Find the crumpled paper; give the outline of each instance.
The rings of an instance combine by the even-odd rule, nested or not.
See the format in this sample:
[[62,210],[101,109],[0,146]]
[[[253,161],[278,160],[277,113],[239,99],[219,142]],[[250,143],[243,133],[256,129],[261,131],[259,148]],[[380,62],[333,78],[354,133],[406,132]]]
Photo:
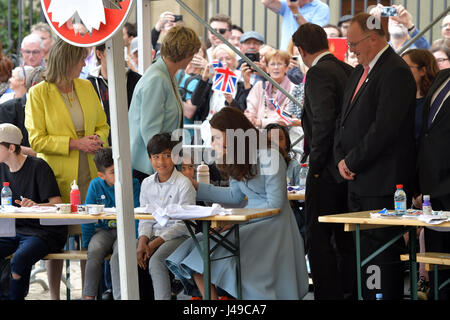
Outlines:
[[233,209],[227,209],[223,208],[220,204],[215,203],[210,207],[201,206],[193,205],[184,205],[172,204],[168,205],[164,208],[161,208],[155,205],[149,204],[145,206],[145,212],[151,212],[156,221],[162,226],[166,225],[169,219],[181,220],[185,220],[205,217],[217,215],[230,215]]

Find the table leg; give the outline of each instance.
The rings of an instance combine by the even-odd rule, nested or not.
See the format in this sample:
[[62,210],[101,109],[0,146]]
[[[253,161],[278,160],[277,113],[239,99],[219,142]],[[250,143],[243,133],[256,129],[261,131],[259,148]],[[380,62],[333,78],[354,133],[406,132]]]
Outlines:
[[237,286],[237,298],[238,300],[242,300],[242,292],[241,275],[240,254],[240,247],[239,230],[239,226],[235,224],[235,240],[236,250],[235,254],[236,260],[236,266]]
[[203,272],[204,280],[204,297],[202,297],[206,300],[210,300],[211,298],[211,294],[210,290],[211,284],[210,261],[210,255],[209,250],[210,244],[209,233],[210,221],[202,221],[203,244],[202,253],[202,257],[204,265],[204,274]]
[[409,230],[409,236],[410,258],[410,287],[412,300],[416,300],[418,299],[417,290],[417,268],[416,251],[417,253],[416,244],[416,238],[417,228],[412,226]]
[[360,225],[356,223],[355,230],[355,245],[356,257],[357,269],[356,267],[357,275],[357,284],[358,296],[358,300],[362,300],[362,296],[361,271],[361,263],[360,234]]

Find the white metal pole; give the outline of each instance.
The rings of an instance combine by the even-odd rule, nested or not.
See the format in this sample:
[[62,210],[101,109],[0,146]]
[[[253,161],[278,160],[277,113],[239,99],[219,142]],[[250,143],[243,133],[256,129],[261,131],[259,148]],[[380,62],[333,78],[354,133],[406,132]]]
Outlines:
[[150,0],[137,0],[137,23],[138,45],[138,70],[140,74],[144,74],[145,70],[151,65],[152,61],[152,43],[148,40],[152,37],[148,35],[151,33],[152,27],[151,19]]
[[121,299],[126,300],[138,300],[139,296],[136,251],[136,238],[134,212],[133,189],[130,150],[130,144],[126,87],[125,64],[123,54],[123,49],[124,45],[121,31],[117,32],[111,39],[106,42],[109,98],[112,143],[115,172],[115,198],[117,213],[117,235],[120,275],[121,295]]

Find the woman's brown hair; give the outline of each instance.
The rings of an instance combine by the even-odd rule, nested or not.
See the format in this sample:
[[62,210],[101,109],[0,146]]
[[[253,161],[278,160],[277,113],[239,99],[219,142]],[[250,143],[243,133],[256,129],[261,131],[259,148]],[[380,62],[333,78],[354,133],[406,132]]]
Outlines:
[[0,52],[0,83],[7,82],[11,76],[12,75],[12,71],[14,67],[14,65],[12,61],[5,55],[2,55],[1,50]]
[[402,57],[407,56],[413,63],[417,65],[418,69],[425,69],[425,74],[421,77],[419,85],[420,95],[425,96],[430,88],[433,81],[436,75],[440,70],[438,66],[435,58],[431,52],[427,50],[423,49],[411,49],[402,54]]
[[[225,133],[229,132],[233,134],[233,141],[224,141],[228,152],[232,151],[233,155],[227,154],[227,162],[224,158],[223,164],[216,164],[220,172],[225,178],[230,177],[238,181],[245,179],[250,180],[256,176],[256,157],[260,141],[259,132],[248,119],[241,110],[231,107],[225,107],[218,112],[214,114],[210,121],[211,127]],[[256,138],[256,144],[252,141],[251,137],[253,133]],[[239,133],[239,129],[243,130],[243,140]],[[242,154],[244,157],[244,164],[237,160],[242,158]],[[242,141],[244,141],[243,148],[237,148],[242,146]],[[231,157],[232,163],[228,161]],[[229,146],[235,146],[232,148]]]
[[52,47],[50,51],[49,56],[47,68],[44,74],[44,77],[47,82],[54,83],[60,83],[69,80],[71,70],[83,59],[83,60],[87,57],[89,53],[89,49],[84,47],[80,47],[74,46],[66,42],[59,38]]
[[193,29],[187,27],[179,26],[173,26],[168,32],[165,36],[162,42],[160,52],[162,57],[170,59],[174,63],[181,61],[187,57],[191,57],[198,52],[201,46],[201,43],[199,38]]

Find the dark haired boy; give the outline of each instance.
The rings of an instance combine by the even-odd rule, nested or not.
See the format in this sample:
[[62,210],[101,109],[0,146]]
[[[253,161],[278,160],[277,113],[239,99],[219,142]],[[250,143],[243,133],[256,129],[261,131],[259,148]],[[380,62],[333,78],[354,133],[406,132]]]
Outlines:
[[[177,170],[172,159],[172,150],[178,142],[172,141],[170,133],[161,133],[152,137],[147,146],[148,154],[155,173],[143,180],[141,188],[140,201],[141,205],[151,204],[164,208],[169,204],[190,205],[196,205],[196,191],[190,180]],[[187,228],[182,221],[176,220],[171,220],[164,226],[162,226],[154,220],[140,220],[139,225],[139,232],[137,253],[138,265],[144,269],[148,263],[149,270],[153,285],[155,300],[167,300],[171,299],[171,286],[169,272],[165,264],[166,259],[189,235]]]
[[[109,254],[112,254],[110,262],[111,270],[112,287],[114,300],[120,300],[120,287],[117,232],[115,220],[98,220],[97,223],[84,224],[81,226],[82,230],[82,246],[88,249],[88,258],[86,263],[83,296],[84,299],[94,299],[97,295],[100,280],[102,279],[104,258]],[[114,171],[114,165],[111,148],[105,148],[99,150],[95,155],[94,159],[98,172],[98,177],[92,180],[90,183],[85,202],[87,204],[96,204],[101,203],[107,207],[115,207],[115,201],[114,184],[115,180]],[[139,207],[139,198],[140,187],[138,179],[133,179],[134,207]],[[136,219],[136,232],[138,223]]]

